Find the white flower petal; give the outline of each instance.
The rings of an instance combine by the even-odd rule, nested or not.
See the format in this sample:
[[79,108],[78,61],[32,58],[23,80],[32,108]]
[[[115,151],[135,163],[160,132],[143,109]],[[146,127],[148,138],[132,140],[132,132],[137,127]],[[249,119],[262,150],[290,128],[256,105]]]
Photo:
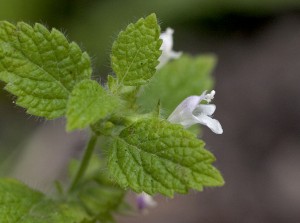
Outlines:
[[169,122],[177,124],[181,124],[184,128],[188,128],[194,124],[199,123],[208,126],[214,133],[218,134],[222,134],[223,130],[221,125],[218,120],[216,120],[210,117],[216,110],[216,106],[213,104],[198,104],[203,100],[209,101],[213,99],[216,91],[211,91],[211,93],[206,94],[206,90],[199,96],[191,96],[182,101],[171,114],[168,119]]
[[142,211],[150,207],[154,207],[158,204],[157,203],[153,198],[153,197],[144,192],[142,192],[142,193],[138,195],[136,200],[138,209]]
[[180,122],[176,122],[177,124],[181,124],[184,128],[188,128],[193,125],[198,123],[198,120],[194,117],[196,116],[191,115],[193,116],[188,117],[185,119],[180,120]]
[[200,116],[195,116],[195,117],[198,121],[198,123],[205,125],[211,129],[214,133],[218,134],[222,134],[223,132],[222,126],[221,125],[218,120],[212,118],[206,115],[202,114],[198,115]]
[[161,33],[160,38],[161,40],[162,38],[163,42],[160,48],[163,51],[168,52],[172,50],[173,44],[173,36],[174,30],[170,28],[167,28],[165,32]]
[[160,49],[162,52],[161,56],[159,58],[159,62],[160,62],[156,68],[157,69],[159,69],[163,67],[168,61],[172,59],[176,59],[180,57],[181,56],[181,52],[176,52],[172,50],[173,46],[173,36],[174,30],[170,28],[167,28],[165,32],[161,33],[160,38],[163,41],[161,46]]
[[202,113],[207,115],[211,115],[215,112],[216,108],[217,107],[213,104],[201,104],[197,106],[193,112],[194,115],[196,116]]
[[179,104],[169,117],[168,120],[169,121],[172,123],[181,124],[185,122],[186,121],[193,119],[193,115],[192,113],[199,103],[203,98],[202,94],[201,96],[191,96],[187,98]]
[[178,59],[182,54],[182,52],[180,52],[170,51],[169,54],[170,59]]

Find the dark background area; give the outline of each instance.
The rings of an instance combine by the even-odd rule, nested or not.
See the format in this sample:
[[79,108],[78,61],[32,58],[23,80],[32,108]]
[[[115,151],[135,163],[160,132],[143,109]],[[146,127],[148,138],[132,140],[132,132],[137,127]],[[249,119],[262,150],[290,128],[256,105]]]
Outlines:
[[[222,172],[227,183],[223,188],[207,189],[200,193],[192,192],[187,196],[177,195],[174,200],[157,196],[158,207],[150,210],[150,214],[131,217],[118,216],[119,222],[130,222],[215,223],[300,223],[300,59],[300,1],[259,0],[198,1],[194,0],[176,1],[167,0],[163,1],[111,0],[104,1],[36,0],[1,0],[0,5],[0,19],[15,22],[20,20],[31,23],[40,22],[50,27],[55,27],[66,33],[69,39],[75,41],[92,56],[94,67],[94,79],[103,80],[109,71],[109,57],[111,45],[120,30],[140,17],[155,12],[160,20],[163,31],[168,26],[175,29],[175,50],[192,54],[213,53],[218,56],[218,63],[214,72],[216,96],[214,103],[218,106],[215,116],[222,124],[224,131],[223,135],[215,135],[205,128],[203,137],[208,147],[217,157],[216,165]],[[0,83],[0,172],[2,176],[12,176],[17,177],[34,187],[50,193],[53,179],[65,177],[66,162],[70,157],[78,155],[83,147],[86,139],[86,132],[77,132],[70,134],[64,133],[64,120],[46,121],[26,114],[22,108],[16,107],[13,103],[13,97],[4,91]]]

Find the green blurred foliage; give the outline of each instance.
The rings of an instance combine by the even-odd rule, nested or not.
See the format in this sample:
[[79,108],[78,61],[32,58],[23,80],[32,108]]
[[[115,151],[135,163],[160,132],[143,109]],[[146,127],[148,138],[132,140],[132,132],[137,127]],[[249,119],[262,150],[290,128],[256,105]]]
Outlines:
[[148,112],[153,111],[159,102],[162,109],[162,115],[167,118],[176,107],[178,105],[187,97],[193,95],[199,95],[206,90],[210,90],[212,87],[214,82],[211,76],[216,63],[216,58],[212,55],[204,55],[193,57],[184,54],[178,59],[170,62],[155,74],[148,85],[144,86],[138,98],[138,104]]
[[[129,0],[88,0],[84,1],[74,0],[45,0],[41,1],[37,0],[1,0],[0,5],[0,19],[14,22],[22,20],[33,23],[38,22],[64,30],[69,34],[70,39],[75,40],[89,52],[95,58],[94,63],[96,66],[105,65],[107,71],[110,63],[108,58],[111,48],[111,44],[116,37],[119,31],[131,22],[150,13],[155,12],[160,20],[163,29],[169,26],[173,26],[179,23],[190,22],[207,18],[218,18],[221,20],[223,15],[230,14],[237,14],[253,16],[264,16],[278,13],[289,10],[300,9],[300,1],[298,0],[229,0],[225,1],[215,0],[166,0],[162,1],[158,0],[147,1]],[[101,70],[105,69],[102,66]]]
[[129,0],[112,0],[110,1],[98,1],[90,2],[90,6],[88,7],[82,3],[81,7],[77,7],[74,11],[74,17],[71,18],[68,25],[70,27],[68,31],[75,40],[82,42],[88,51],[92,53],[92,56],[96,56],[96,64],[104,64],[109,66],[108,56],[110,52],[110,46],[119,31],[134,19],[144,16],[153,12],[156,13],[161,22],[162,30],[169,26],[174,26],[179,23],[187,22],[207,18],[217,18],[221,19],[223,15],[230,13],[246,14],[258,16],[263,16],[282,11],[285,9],[292,9],[300,6],[300,1],[294,0],[280,1],[282,0],[243,0],[245,1],[235,0],[222,1],[214,0],[166,0],[162,1],[158,0],[147,1]]
[[74,0],[45,0],[41,1],[37,0],[1,0],[0,5],[0,19],[14,22],[22,20],[33,23],[40,22],[50,26],[54,26],[63,30],[67,30],[71,39],[76,41],[85,48],[95,58],[94,62],[97,66],[104,65],[109,66],[108,56],[110,52],[112,42],[116,37],[119,31],[129,23],[140,17],[155,12],[160,20],[163,28],[178,23],[189,22],[209,17],[221,19],[224,14],[237,14],[261,16],[266,15],[270,15],[284,11],[298,9],[300,8],[300,1],[298,0],[229,0],[225,1],[213,0],[166,0],[162,1],[158,0],[147,1],[129,0],[88,0],[84,1]]

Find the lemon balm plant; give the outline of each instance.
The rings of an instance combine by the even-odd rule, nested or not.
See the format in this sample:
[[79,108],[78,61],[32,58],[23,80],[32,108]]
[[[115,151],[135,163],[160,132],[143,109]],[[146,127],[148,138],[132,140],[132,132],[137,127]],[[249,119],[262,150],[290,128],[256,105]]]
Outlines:
[[[66,186],[57,183],[57,193],[52,196],[47,195],[30,188],[17,180],[0,179],[0,222],[6,223],[19,222],[65,222],[76,223],[113,222],[113,213],[126,209],[125,194],[129,189],[137,193],[137,204],[140,209],[155,205],[152,195],[161,194],[172,198],[175,193],[187,194],[190,189],[202,191],[204,187],[222,186],[224,182],[220,173],[212,164],[215,160],[214,155],[204,148],[204,142],[197,138],[198,128],[190,128],[194,123],[206,124],[214,133],[221,134],[223,130],[219,122],[211,117],[215,110],[215,105],[208,103],[213,99],[215,91],[208,93],[204,90],[210,90],[213,82],[210,75],[215,63],[214,57],[209,55],[193,57],[172,50],[173,41],[172,36],[173,30],[169,28],[162,34],[154,13],[127,26],[125,30],[120,32],[112,47],[111,58],[112,74],[108,75],[107,82],[104,86],[91,78],[92,71],[90,57],[73,42],[69,42],[63,34],[55,29],[49,30],[39,23],[32,26],[22,22],[15,25],[5,21],[0,22],[0,80],[6,83],[5,89],[16,97],[16,104],[26,109],[28,114],[49,119],[67,117],[66,131],[90,128],[90,137],[81,159],[70,163],[70,178]],[[102,150],[101,156],[94,151]]]

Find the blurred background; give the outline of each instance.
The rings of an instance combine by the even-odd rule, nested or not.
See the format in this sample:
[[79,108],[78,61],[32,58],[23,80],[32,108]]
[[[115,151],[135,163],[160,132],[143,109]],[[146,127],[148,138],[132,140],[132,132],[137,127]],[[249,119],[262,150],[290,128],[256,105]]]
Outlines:
[[[160,20],[162,31],[167,27],[175,28],[175,50],[192,54],[213,53],[218,56],[218,63],[214,72],[217,110],[215,116],[223,125],[224,135],[215,135],[205,128],[203,137],[208,147],[217,157],[216,165],[222,172],[227,183],[223,188],[207,189],[201,193],[192,192],[187,196],[177,195],[174,199],[156,198],[159,202],[158,207],[150,210],[150,214],[131,217],[117,216],[120,223],[156,222],[163,223],[253,223],[300,223],[300,217],[300,0],[229,0],[225,1],[213,0],[155,0],[149,1],[127,0],[42,0],[0,0],[0,19],[12,22],[23,21],[30,23],[39,22],[63,31],[69,39],[75,41],[93,57],[94,77],[102,81],[110,70],[109,56],[112,43],[120,30],[130,23],[143,16],[155,12]],[[83,132],[66,134],[64,130],[64,120],[46,121],[25,114],[24,110],[13,105],[13,97],[3,90],[4,83],[0,83],[0,176],[14,176],[37,188],[51,193],[51,181],[65,177],[66,163],[71,157],[79,155],[85,143],[87,134]]]

